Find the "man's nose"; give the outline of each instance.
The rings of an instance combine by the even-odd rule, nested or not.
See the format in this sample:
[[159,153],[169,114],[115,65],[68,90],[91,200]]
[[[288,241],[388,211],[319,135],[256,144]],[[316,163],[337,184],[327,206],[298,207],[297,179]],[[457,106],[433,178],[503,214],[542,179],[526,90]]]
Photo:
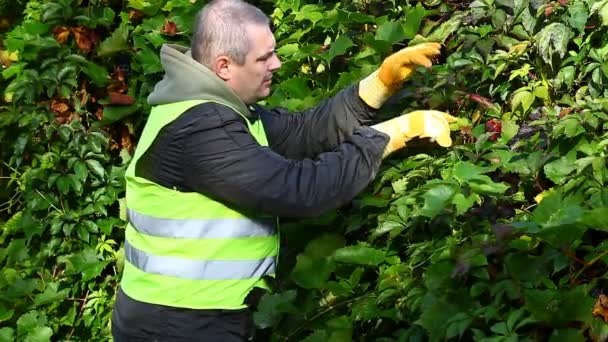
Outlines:
[[280,60],[276,54],[274,54],[271,59],[270,63],[269,68],[271,71],[274,71],[280,68],[282,64]]

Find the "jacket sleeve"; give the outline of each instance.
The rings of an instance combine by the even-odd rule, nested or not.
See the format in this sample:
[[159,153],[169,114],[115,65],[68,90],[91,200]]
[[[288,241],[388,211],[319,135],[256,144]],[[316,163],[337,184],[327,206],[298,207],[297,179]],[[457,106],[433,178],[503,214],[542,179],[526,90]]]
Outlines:
[[278,153],[288,158],[296,159],[311,158],[322,152],[332,150],[340,144],[357,129],[371,120],[376,113],[374,109],[366,105],[358,96],[358,83],[341,91],[335,97],[324,100],[316,106],[303,112],[291,113],[284,109],[274,109],[270,110],[258,109],[261,118],[262,118],[271,148]]
[[189,115],[195,115],[197,119],[178,130],[178,144],[181,151],[180,159],[184,189],[201,193],[227,204],[283,217],[311,217],[341,206],[349,202],[373,180],[381,163],[383,150],[388,141],[387,136],[371,128],[365,127],[354,129],[351,135],[343,137],[343,142],[332,149],[315,157],[297,160],[285,158],[268,147],[260,146],[250,133],[244,121],[238,114],[218,104],[202,112],[190,111]]

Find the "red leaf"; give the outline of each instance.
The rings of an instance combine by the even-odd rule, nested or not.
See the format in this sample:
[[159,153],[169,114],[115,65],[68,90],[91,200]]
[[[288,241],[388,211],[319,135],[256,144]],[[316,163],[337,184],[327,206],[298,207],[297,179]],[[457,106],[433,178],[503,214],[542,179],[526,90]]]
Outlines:
[[67,41],[71,32],[69,28],[64,26],[56,26],[53,30],[53,34],[55,38],[58,43],[63,44]]
[[175,35],[177,32],[177,27],[175,23],[171,21],[167,20],[166,20],[161,32],[168,35]]
[[468,98],[473,101],[478,103],[484,107],[489,109],[494,108],[494,104],[487,98],[477,94],[468,94]]
[[114,92],[110,92],[109,95],[110,100],[110,104],[115,105],[130,105],[134,103],[135,101],[133,97],[129,95],[122,94]]

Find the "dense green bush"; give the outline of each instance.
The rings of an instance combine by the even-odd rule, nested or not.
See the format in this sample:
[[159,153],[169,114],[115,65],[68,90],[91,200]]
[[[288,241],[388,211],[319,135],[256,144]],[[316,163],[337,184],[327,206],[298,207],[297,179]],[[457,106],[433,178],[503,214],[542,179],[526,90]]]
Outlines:
[[[598,300],[606,289],[608,206],[606,155],[608,140],[608,102],[604,85],[608,80],[608,0],[569,0],[382,1],[318,1],[280,0],[255,3],[271,15],[283,64],[273,94],[265,104],[297,110],[308,107],[373,71],[386,56],[400,47],[426,41],[443,42],[444,52],[432,70],[420,70],[386,106],[379,119],[413,109],[442,109],[461,118],[453,127],[454,148],[444,149],[419,141],[386,162],[376,181],[349,205],[315,220],[291,220],[283,222],[284,247],[275,294],[265,296],[255,316],[260,339],[322,341],[404,341],[456,339],[486,341],[553,341],[606,340],[608,311]],[[204,2],[193,0],[143,1],[86,0],[11,1],[13,14],[0,16],[0,61],[4,66],[0,86],[5,90],[0,105],[1,164],[0,169],[0,341],[109,340],[109,317],[122,263],[124,172],[149,108],[144,99],[161,75],[158,51],[163,42],[188,43],[193,16]],[[9,2],[0,0],[0,10]]]

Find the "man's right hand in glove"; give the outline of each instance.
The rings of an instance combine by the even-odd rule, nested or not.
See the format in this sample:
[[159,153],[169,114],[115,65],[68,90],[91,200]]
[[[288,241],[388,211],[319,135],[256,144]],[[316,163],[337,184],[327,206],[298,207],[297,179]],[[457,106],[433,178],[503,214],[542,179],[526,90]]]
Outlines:
[[429,138],[443,147],[451,146],[452,142],[450,135],[450,130],[449,123],[455,122],[456,118],[444,112],[433,110],[419,110],[402,115],[375,125],[371,127],[390,136],[390,140],[385,149],[383,157],[387,156],[391,153],[405,147],[406,143],[414,138]]

